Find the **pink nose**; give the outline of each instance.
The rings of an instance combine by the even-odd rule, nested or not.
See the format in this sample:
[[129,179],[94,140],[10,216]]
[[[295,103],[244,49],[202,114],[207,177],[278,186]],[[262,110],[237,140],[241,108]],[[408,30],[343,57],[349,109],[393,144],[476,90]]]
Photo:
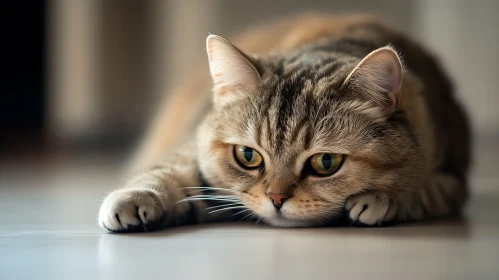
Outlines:
[[279,209],[283,206],[282,205],[290,196],[286,194],[268,193],[267,194],[267,195],[272,201],[274,205],[277,209]]

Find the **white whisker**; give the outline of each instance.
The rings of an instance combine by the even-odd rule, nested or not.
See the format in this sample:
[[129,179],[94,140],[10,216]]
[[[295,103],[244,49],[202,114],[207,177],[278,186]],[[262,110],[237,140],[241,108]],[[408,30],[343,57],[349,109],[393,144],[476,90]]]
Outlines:
[[176,204],[182,202],[192,201],[203,200],[219,201],[234,202],[240,201],[238,199],[230,198],[224,198],[206,197],[199,197],[201,198],[195,197],[189,197],[184,199],[183,199],[175,203]]
[[220,209],[214,210],[207,213],[210,214],[215,213],[217,212],[229,210],[233,209],[237,209],[246,208],[245,206],[234,206],[232,207],[228,207]]
[[205,208],[206,210],[219,208],[224,207],[231,206],[235,206],[237,205],[242,206],[242,204],[240,203],[233,203],[231,204],[226,204],[213,206]]
[[243,210],[238,212],[232,215],[235,216],[242,213],[247,211],[251,211],[251,209],[245,209]]
[[199,189],[200,191],[203,190],[214,190],[221,191],[234,192],[238,193],[241,191],[236,190],[223,188],[207,187],[184,187],[181,189]]
[[314,219],[316,219],[324,228],[324,223],[318,218],[314,217]]
[[194,198],[191,197],[184,199],[178,202],[189,201],[206,200],[219,201],[236,202],[239,200],[235,199],[225,198],[207,197],[198,197]]
[[249,214],[240,219],[239,222],[242,221],[247,218],[249,219],[253,217],[253,215],[255,215],[257,214],[253,212]]
[[195,196],[190,196],[187,198],[224,198],[237,199],[237,196],[231,195],[193,195]]

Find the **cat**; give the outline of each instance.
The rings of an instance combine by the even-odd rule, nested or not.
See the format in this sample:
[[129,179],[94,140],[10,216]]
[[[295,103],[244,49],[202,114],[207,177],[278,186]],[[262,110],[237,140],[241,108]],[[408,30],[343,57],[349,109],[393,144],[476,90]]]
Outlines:
[[467,199],[467,174],[470,163],[470,130],[464,110],[454,97],[451,83],[436,60],[427,51],[380,19],[367,16],[330,17],[318,15],[304,15],[254,29],[232,43],[217,35],[209,34],[206,41],[212,89],[206,72],[185,88],[175,91],[153,124],[136,161],[136,170],[141,170],[121,188],[108,195],[101,206],[98,220],[101,227],[113,232],[148,231],[184,224],[251,219],[278,227],[313,227],[348,223],[354,225],[378,226],[460,214]]

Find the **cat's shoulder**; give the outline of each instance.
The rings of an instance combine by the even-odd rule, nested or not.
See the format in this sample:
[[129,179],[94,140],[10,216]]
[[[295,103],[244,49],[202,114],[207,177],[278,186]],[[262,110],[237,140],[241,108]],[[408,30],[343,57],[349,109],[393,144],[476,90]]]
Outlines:
[[264,22],[235,37],[233,41],[236,45],[248,52],[256,54],[274,52],[287,52],[315,42],[323,39],[327,39],[344,36],[350,33],[355,29],[375,29],[380,33],[393,35],[396,32],[390,23],[379,17],[367,14],[354,14],[343,16],[334,16],[317,13],[307,13],[299,15],[285,18],[268,22]]

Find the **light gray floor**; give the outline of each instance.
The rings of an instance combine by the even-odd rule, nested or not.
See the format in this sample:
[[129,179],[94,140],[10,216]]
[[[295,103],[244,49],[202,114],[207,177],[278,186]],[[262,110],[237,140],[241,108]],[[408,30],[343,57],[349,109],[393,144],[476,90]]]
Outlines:
[[16,162],[2,163],[0,171],[0,279],[153,279],[154,275],[162,279],[417,279],[499,279],[499,154],[495,139],[479,140],[472,183],[474,192],[464,219],[455,221],[445,221],[378,228],[279,229],[249,224],[225,224],[184,227],[161,232],[140,234],[109,234],[97,227],[96,218],[99,205],[106,192],[116,188],[120,178],[116,161],[96,158],[76,158],[41,162]]

